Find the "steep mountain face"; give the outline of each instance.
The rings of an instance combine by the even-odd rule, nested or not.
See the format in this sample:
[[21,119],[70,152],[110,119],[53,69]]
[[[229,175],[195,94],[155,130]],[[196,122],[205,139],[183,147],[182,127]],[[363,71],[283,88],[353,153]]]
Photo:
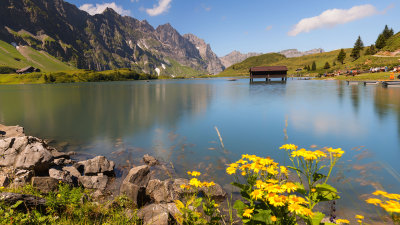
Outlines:
[[242,53],[238,51],[233,51],[227,55],[220,58],[221,61],[225,68],[227,68],[234,64],[239,63],[245,60],[250,57],[257,56],[261,55],[263,53],[256,53],[252,52],[245,54]]
[[201,58],[206,62],[207,66],[207,71],[211,73],[212,74],[217,74],[225,69],[225,68],[221,61],[217,56],[212,50],[209,44],[208,44],[203,40],[192,34],[186,34],[182,36],[189,41],[194,45],[195,45],[200,54]]
[[323,49],[319,48],[318,49],[314,49],[307,51],[302,52],[297,50],[298,49],[290,49],[284,50],[278,53],[284,55],[288,58],[297,57],[299,57],[307,55],[321,53],[326,52]]
[[167,70],[166,67],[172,67],[178,63],[206,73],[213,70],[208,71],[209,63],[205,61],[194,44],[182,36],[169,24],[162,25],[155,29],[146,21],[140,21],[134,18],[120,15],[111,9],[106,9],[103,13],[92,16],[73,5],[61,0],[0,0],[0,39],[9,43],[14,42],[20,45],[28,45],[37,50],[43,50],[54,56],[79,68],[102,70],[118,68],[128,68],[147,73],[169,75],[167,71],[176,71],[171,69]]

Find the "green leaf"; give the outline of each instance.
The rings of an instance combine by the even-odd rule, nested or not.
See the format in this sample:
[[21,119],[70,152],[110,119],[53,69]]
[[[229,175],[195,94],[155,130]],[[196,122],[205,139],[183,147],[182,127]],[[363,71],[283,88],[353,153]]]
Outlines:
[[303,173],[303,172],[295,167],[289,166],[286,167],[293,170],[294,170],[298,172]]
[[13,205],[10,207],[13,209],[17,208],[17,207],[23,203],[23,201],[21,200],[19,201],[18,201]]
[[[252,220],[265,223],[268,224],[269,224],[273,221],[270,220],[271,214],[271,210],[256,210],[257,214],[256,212],[252,218]],[[257,224],[259,224],[258,222]]]
[[238,215],[241,219],[242,218],[244,217],[242,216],[244,211],[244,209],[248,207],[246,204],[239,200],[236,200],[233,206],[233,208],[237,210]]
[[313,181],[316,182],[326,177],[324,174],[316,173],[314,173],[313,176]]
[[298,182],[295,183],[295,184],[297,187],[297,192],[303,195],[306,195],[307,193],[307,192],[302,184]]
[[320,201],[329,201],[337,199],[341,198],[340,197],[340,196],[336,194],[338,193],[336,189],[330,185],[328,184],[317,184],[316,187],[316,193],[318,194],[317,199]]
[[311,225],[320,225],[322,220],[325,216],[326,215],[320,212],[315,212],[310,222],[311,222]]

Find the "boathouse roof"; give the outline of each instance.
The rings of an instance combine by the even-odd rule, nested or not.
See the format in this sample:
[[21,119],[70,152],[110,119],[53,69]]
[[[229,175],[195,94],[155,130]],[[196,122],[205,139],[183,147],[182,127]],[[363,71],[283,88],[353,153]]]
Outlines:
[[252,67],[250,68],[250,72],[262,72],[279,71],[288,71],[288,70],[286,66],[264,66],[262,67]]

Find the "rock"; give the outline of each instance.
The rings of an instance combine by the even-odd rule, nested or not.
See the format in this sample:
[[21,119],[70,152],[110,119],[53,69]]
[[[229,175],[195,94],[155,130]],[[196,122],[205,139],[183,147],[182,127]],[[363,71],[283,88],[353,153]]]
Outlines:
[[59,182],[58,180],[51,177],[33,177],[32,180],[32,186],[33,186],[42,192],[47,193],[48,193],[57,189]]
[[49,176],[53,178],[68,184],[74,185],[72,184],[77,184],[77,179],[75,179],[75,182],[71,175],[70,172],[64,170],[60,170],[52,168],[50,169],[49,170]]
[[152,200],[157,203],[168,203],[173,202],[176,200],[182,200],[184,196],[185,193],[189,193],[188,190],[183,190],[180,186],[183,184],[188,184],[189,181],[186,179],[168,179],[164,181],[159,181],[161,180],[153,179],[155,180],[150,180],[146,189],[146,194],[149,195]]
[[15,160],[15,167],[21,169],[28,169],[33,170],[37,173],[40,173],[45,172],[48,170],[53,159],[52,154],[47,150],[45,145],[43,141],[42,141],[38,139],[34,141],[36,142],[29,143],[22,152],[19,153]]
[[0,175],[0,187],[6,187],[10,184],[10,180],[9,180],[8,176],[2,175]]
[[23,203],[18,206],[17,209],[21,209],[32,208],[37,209],[43,208],[43,210],[46,206],[46,200],[43,198],[37,197],[32,195],[28,195],[13,193],[2,192],[1,194],[0,192],[0,201],[5,204],[11,206],[11,205],[15,205],[18,201],[23,201]]
[[158,165],[159,163],[159,161],[152,156],[151,156],[147,154],[146,153],[143,157],[143,161],[149,166]]
[[76,168],[72,166],[67,166],[69,167],[63,167],[62,169],[63,171],[67,171],[73,176],[77,178],[78,178],[82,175],[81,174]]
[[98,156],[94,158],[84,161],[78,162],[78,164],[83,165],[84,169],[84,174],[88,176],[96,175],[99,173],[103,173],[107,175],[114,175],[114,171],[115,163],[112,161],[110,161],[103,156]]
[[148,201],[147,199],[146,192],[146,188],[144,187],[139,186],[126,181],[123,181],[120,188],[120,194],[125,195],[135,204],[138,208],[142,206]]
[[130,170],[128,174],[124,180],[124,182],[128,182],[134,184],[138,186],[144,187],[147,186],[149,179],[150,181],[150,175],[149,177],[150,170],[149,166],[145,165],[141,166],[135,167]]
[[97,200],[105,197],[105,195],[101,190],[97,190],[91,194],[91,198]]
[[57,159],[62,158],[66,159],[70,159],[70,154],[65,152],[60,152],[56,150],[52,151],[51,153],[53,157],[53,158]]
[[61,166],[66,164],[65,161],[67,159],[61,158],[57,158],[59,159],[54,159],[53,163],[58,166]]
[[215,184],[215,185],[208,188],[202,188],[203,193],[206,192],[207,192],[209,196],[213,199],[218,201],[222,201],[226,199],[227,195],[227,194],[219,184]]
[[106,187],[108,182],[108,177],[103,175],[101,176],[80,176],[78,179],[80,183],[85,187],[83,188],[92,189],[105,190]]
[[18,126],[7,126],[0,124],[0,139],[4,138],[15,137],[21,137],[25,136],[24,132],[24,128],[17,125]]
[[143,220],[143,224],[146,225],[155,224],[159,225],[163,225],[174,224],[175,222],[173,217],[171,214],[173,212],[175,216],[175,211],[176,207],[174,203],[170,203],[172,204],[152,204],[144,207],[138,210],[137,215],[139,218]]
[[13,186],[15,187],[19,187],[23,186],[31,181],[31,179],[33,175],[32,171],[28,170],[16,170],[13,182]]
[[28,144],[29,140],[28,137],[19,137],[17,138],[9,138],[1,140],[0,141],[0,166],[3,167],[13,166],[18,155]]

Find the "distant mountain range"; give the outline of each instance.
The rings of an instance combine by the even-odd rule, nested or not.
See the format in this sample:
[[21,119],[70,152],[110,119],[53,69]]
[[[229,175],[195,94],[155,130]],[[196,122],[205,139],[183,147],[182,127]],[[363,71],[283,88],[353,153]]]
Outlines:
[[46,52],[60,60],[68,63],[72,66],[85,69],[102,70],[120,68],[130,68],[137,71],[153,74],[166,75],[181,75],[186,74],[190,71],[198,71],[198,73],[210,73],[215,74],[221,72],[225,67],[209,46],[201,39],[192,34],[181,35],[169,24],[158,26],[155,30],[146,20],[140,21],[131,17],[118,15],[114,10],[108,8],[103,13],[92,16],[73,5],[62,0],[0,0],[0,39],[9,43],[13,42],[20,46],[29,46],[37,50]]
[[323,49],[319,48],[316,49],[314,49],[302,52],[297,50],[298,49],[290,49],[284,50],[279,52],[279,54],[281,54],[288,58],[296,57],[300,57],[302,56],[314,54],[326,52]]
[[232,65],[243,61],[250,57],[261,55],[263,53],[254,53],[256,52],[245,53],[245,54],[238,51],[232,51],[232,52],[226,55],[227,56],[220,57],[220,59],[224,67],[227,68]]

